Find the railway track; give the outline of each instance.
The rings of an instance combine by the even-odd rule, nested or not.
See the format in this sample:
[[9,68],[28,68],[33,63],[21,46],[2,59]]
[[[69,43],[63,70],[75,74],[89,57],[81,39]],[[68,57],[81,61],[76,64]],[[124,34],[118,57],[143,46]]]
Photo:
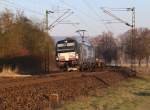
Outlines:
[[[3,89],[1,88],[6,88],[18,86],[24,86],[38,84],[52,82],[54,81],[65,80],[73,78],[78,78],[84,76],[91,76],[97,73],[95,72],[90,73],[88,72],[69,72],[63,73],[65,72],[61,72],[57,73],[53,73],[48,75],[40,75],[25,77],[0,77],[0,88]],[[104,73],[103,71],[101,74]]]
[[58,73],[58,74],[42,75],[43,76],[39,75],[35,76],[23,77],[11,77],[13,78],[9,77],[1,77],[0,80],[0,85],[1,89],[3,88],[7,88],[17,86],[22,86],[31,85],[43,83],[54,81],[58,80],[67,79],[73,77],[80,77],[80,74],[78,73],[74,73],[76,74],[72,73],[71,74],[65,73]]
[[92,76],[96,78],[97,78],[96,75],[99,74],[99,75],[102,74],[102,75],[106,73],[108,73],[108,71],[107,70],[103,71],[105,70],[101,71],[100,69],[97,69],[96,72],[75,72],[77,71],[73,72],[54,72],[50,74],[42,75],[36,75],[25,77],[0,77],[0,85],[1,89],[3,88],[7,88],[11,87],[20,86],[32,85],[37,84],[50,82],[62,80],[65,80],[73,78],[77,78],[87,76]]
[[[16,85],[18,86],[22,86],[30,84],[34,84],[48,82],[60,80],[63,80],[72,78],[76,78],[81,77],[82,74],[88,74],[86,73],[74,72],[65,72],[67,73],[63,72],[58,72],[60,73],[54,73],[46,75],[35,75],[27,77],[0,77],[0,86],[1,88],[12,87]],[[94,74],[92,73],[88,73],[89,74]]]
[[107,88],[109,86],[116,84],[124,79],[126,79],[126,77],[120,73],[107,71],[108,70],[99,72],[99,70],[96,71],[96,72],[89,73],[91,72],[63,72],[53,73],[49,75],[41,75],[26,77],[22,77],[4,78],[0,77],[0,103],[1,101],[0,106],[1,110],[6,110],[4,109],[11,110],[20,110],[24,109],[27,110],[36,110],[38,106],[41,109],[47,107],[47,104],[51,103],[50,98],[50,94],[58,94],[60,100],[71,100],[76,98],[79,96],[86,95],[90,94],[90,91],[94,91],[99,88],[101,92],[103,88]]

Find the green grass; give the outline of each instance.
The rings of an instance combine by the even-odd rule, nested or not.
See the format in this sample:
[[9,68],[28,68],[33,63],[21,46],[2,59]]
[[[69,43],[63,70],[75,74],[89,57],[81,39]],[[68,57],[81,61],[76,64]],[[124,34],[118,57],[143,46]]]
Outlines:
[[55,110],[150,110],[150,76],[147,76],[143,78],[137,78],[129,79],[120,83],[119,86],[115,87],[111,87],[106,91],[105,95],[101,96],[93,96],[81,97],[76,100],[77,101],[71,102],[72,101],[67,102],[59,108]]

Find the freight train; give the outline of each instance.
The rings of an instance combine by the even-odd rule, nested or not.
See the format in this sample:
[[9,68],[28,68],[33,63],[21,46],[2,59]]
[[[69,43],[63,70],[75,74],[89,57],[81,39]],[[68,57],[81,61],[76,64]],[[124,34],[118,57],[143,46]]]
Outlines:
[[93,46],[89,43],[85,42],[80,42],[72,38],[66,38],[66,39],[58,41],[56,44],[56,61],[57,65],[61,70],[65,71],[65,70],[69,71],[76,70],[84,71],[86,70],[90,71],[94,71],[96,65],[95,50]]

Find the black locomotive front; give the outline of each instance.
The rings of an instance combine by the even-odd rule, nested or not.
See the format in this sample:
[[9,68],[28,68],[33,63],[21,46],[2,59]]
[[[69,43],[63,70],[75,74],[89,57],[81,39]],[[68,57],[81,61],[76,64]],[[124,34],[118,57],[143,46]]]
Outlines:
[[56,47],[56,58],[57,66],[62,69],[65,69],[74,68],[78,65],[79,61],[78,62],[79,58],[79,51],[78,42],[75,40],[70,38],[66,38],[68,39],[62,40],[57,42]]

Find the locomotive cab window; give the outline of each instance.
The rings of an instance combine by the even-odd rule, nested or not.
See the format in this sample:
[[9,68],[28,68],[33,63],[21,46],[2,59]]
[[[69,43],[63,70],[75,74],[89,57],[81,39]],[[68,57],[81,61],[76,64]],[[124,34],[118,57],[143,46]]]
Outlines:
[[62,43],[58,43],[57,46],[57,51],[60,52],[68,52],[75,51],[75,45],[76,47],[75,42],[60,42]]

